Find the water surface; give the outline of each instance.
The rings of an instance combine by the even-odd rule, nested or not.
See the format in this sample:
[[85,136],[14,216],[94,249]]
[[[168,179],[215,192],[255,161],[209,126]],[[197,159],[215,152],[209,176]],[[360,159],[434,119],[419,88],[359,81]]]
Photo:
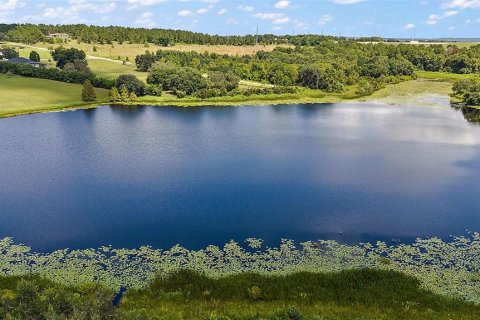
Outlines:
[[146,244],[164,248],[179,243],[193,249],[210,244],[222,244],[231,239],[241,240],[251,236],[263,238],[274,243],[285,237],[299,240],[332,239],[348,242],[382,239],[390,241],[395,239],[406,240],[421,236],[445,236],[464,233],[465,229],[480,230],[478,198],[480,191],[480,127],[468,123],[461,113],[448,107],[394,106],[365,103],[359,104],[303,105],[252,107],[209,107],[195,108],[151,107],[124,108],[107,106],[92,110],[31,115],[0,120],[0,237],[9,236],[38,250],[93,247],[110,244],[117,247],[135,247]]

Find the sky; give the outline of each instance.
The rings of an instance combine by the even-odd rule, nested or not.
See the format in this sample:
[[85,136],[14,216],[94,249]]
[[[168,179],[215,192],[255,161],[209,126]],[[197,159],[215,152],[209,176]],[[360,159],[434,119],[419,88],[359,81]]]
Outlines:
[[321,34],[349,36],[417,37],[426,38],[451,37],[471,37],[480,38],[480,0],[268,0],[262,1],[240,0],[46,0],[0,0],[0,23],[39,23],[58,24],[81,23],[96,25],[116,25],[138,27],[181,29],[223,35],[236,35],[255,34],[257,26],[260,33],[289,34]]

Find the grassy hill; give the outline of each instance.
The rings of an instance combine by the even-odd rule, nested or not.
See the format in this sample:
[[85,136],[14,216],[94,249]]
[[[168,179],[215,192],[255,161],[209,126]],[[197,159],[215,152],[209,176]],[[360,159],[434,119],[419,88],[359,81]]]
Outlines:
[[[30,78],[0,74],[0,118],[14,114],[22,114],[54,110],[69,107],[78,107],[87,105],[81,100],[81,94],[82,86],[80,85],[41,79]],[[95,89],[97,94],[97,101],[103,102],[108,100],[108,91],[101,89]]]

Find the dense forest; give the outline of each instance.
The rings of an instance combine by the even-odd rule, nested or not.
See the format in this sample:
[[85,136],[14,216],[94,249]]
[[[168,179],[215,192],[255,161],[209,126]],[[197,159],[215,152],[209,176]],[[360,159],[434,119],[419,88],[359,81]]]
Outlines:
[[[286,87],[297,86],[329,92],[341,92],[349,86],[356,85],[359,95],[368,95],[386,83],[393,83],[413,77],[415,70],[438,71],[460,74],[480,73],[480,45],[462,49],[455,46],[445,47],[441,45],[423,46],[376,44],[364,44],[349,40],[341,41],[324,40],[316,46],[298,46],[294,48],[285,48],[279,47],[270,52],[260,51],[253,55],[234,56],[205,53],[159,50],[155,53],[147,52],[136,57],[137,70],[150,72],[148,83],[162,85],[164,89],[184,91],[188,94],[208,87],[206,81],[201,78],[201,74],[217,72],[227,75],[230,79],[234,76],[244,79]],[[198,79],[183,87],[181,84],[183,77],[187,83],[192,79]],[[171,80],[169,74],[176,74],[175,80]],[[216,84],[216,89],[223,89]]]
[[[211,45],[254,45],[257,41],[257,35],[231,36],[221,36],[181,30],[136,28],[113,26],[104,27],[100,26],[89,26],[82,24],[66,25],[0,24],[0,40],[7,40],[21,42],[30,44],[45,40],[50,33],[67,33],[71,38],[82,42],[93,43],[106,43],[119,42],[142,43],[147,42],[166,46],[176,43]],[[334,39],[330,36],[311,35],[281,36],[270,34],[258,35],[258,44],[274,44],[289,43],[295,45],[315,45],[326,39]]]

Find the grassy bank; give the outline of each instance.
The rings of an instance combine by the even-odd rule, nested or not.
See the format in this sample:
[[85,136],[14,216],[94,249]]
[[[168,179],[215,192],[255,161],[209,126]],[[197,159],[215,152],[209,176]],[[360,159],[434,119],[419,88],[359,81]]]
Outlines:
[[138,319],[141,314],[148,319],[337,319],[407,319],[411,320],[442,319],[478,319],[480,315],[480,307],[468,303],[439,296],[420,288],[419,283],[416,279],[397,272],[362,269],[327,274],[302,272],[284,276],[263,276],[251,273],[246,273],[217,279],[213,279],[187,270],[179,271],[167,276],[157,276],[146,289],[128,291],[120,305],[120,314],[128,318]]
[[[292,104],[335,103],[349,101],[366,101],[373,100],[390,104],[401,104],[410,103],[430,105],[430,102],[416,98],[426,94],[450,95],[451,91],[451,81],[469,76],[438,73],[419,73],[423,78],[389,85],[370,96],[360,98],[356,93],[356,86],[352,86],[340,93],[329,93],[304,88],[293,94],[242,95],[218,97],[206,99],[201,99],[191,96],[180,99],[166,91],[161,97],[146,96],[140,97],[134,102],[128,104],[160,106],[178,106],[182,107],[205,106],[230,106],[253,105]],[[39,112],[87,106],[80,100],[81,86],[47,80],[0,75],[0,117]],[[109,78],[113,78],[121,74],[130,73],[145,79],[146,73],[136,72],[132,66],[105,60],[90,60],[89,64],[99,75]],[[108,91],[97,88],[98,101],[96,105],[108,103]],[[267,85],[249,81],[241,81],[240,86],[246,88],[263,87]]]
[[[446,298],[421,288],[417,279],[398,272],[369,269],[348,270],[334,273],[321,273],[303,272],[282,276],[268,276],[251,273],[244,273],[218,278],[211,278],[193,271],[181,269],[170,273],[156,276],[152,281],[144,284],[143,289],[131,289],[116,298],[113,290],[91,283],[79,283],[69,287],[34,275],[6,277],[0,276],[0,319],[101,319],[128,320],[167,319],[218,320],[242,319],[301,320],[316,319],[345,320],[350,319],[375,320],[379,319],[438,320],[457,319],[472,320],[480,318],[480,307],[468,302]],[[118,303],[118,309],[113,305]]]
[[[5,117],[15,115],[50,111],[76,107],[84,107],[89,106],[82,101],[81,96],[82,86],[80,85],[48,80],[5,75],[0,73],[0,117]],[[96,89],[97,97],[99,102],[104,102],[108,101],[108,90]]]

